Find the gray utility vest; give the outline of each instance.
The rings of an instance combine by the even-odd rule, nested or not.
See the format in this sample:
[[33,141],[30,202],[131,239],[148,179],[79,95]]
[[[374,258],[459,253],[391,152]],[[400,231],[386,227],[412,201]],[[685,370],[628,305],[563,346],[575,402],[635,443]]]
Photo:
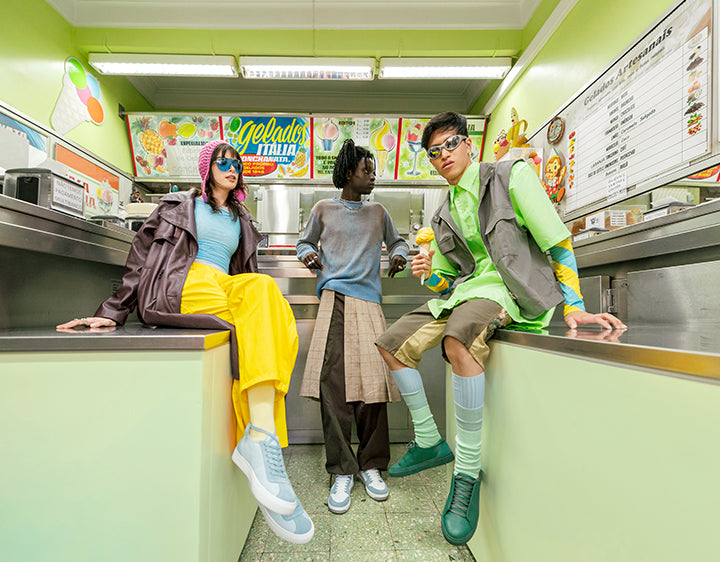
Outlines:
[[[533,319],[563,301],[548,255],[541,250],[526,228],[518,225],[509,192],[509,178],[513,160],[496,163],[480,163],[480,181],[478,214],[480,235],[490,258],[524,317]],[[452,290],[470,277],[477,266],[468,245],[450,214],[450,193],[431,220],[439,250],[458,272],[458,277],[451,286]]]

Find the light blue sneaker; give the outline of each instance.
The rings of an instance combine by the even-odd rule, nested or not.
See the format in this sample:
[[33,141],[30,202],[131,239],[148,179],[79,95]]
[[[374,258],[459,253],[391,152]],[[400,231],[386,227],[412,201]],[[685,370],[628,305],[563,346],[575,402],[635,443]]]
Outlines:
[[294,511],[291,515],[282,515],[276,512],[269,510],[261,504],[259,506],[271,530],[281,538],[291,543],[298,544],[304,544],[310,541],[314,535],[314,524],[300,503],[298,502]]
[[[260,505],[265,507],[269,510],[282,515],[291,515],[296,511],[296,507],[299,503],[286,472],[278,437],[249,423],[244,436],[239,442],[232,455],[233,462],[244,472],[248,479],[251,491]],[[267,435],[263,441],[254,440],[249,435],[250,428]]]
[[347,512],[351,503],[351,499],[350,495],[354,482],[354,475],[335,475],[333,485],[332,485],[328,501],[328,506],[330,511],[336,514],[341,514]]
[[365,486],[367,494],[373,499],[377,501],[383,501],[387,499],[389,495],[388,486],[382,478],[378,469],[369,469],[367,470],[360,471],[359,475]]

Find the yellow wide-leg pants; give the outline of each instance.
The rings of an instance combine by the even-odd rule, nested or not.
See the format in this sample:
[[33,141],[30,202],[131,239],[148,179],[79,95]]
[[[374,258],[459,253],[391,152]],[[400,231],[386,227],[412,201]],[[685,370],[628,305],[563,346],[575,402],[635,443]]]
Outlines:
[[232,397],[236,421],[236,435],[238,441],[243,437],[247,424],[251,421],[247,395],[247,390],[255,385],[271,382],[275,389],[274,418],[275,427],[281,446],[287,446],[287,428],[284,398],[289,389],[290,379],[298,351],[298,338],[295,321],[289,303],[282,295],[275,281],[267,275],[252,273],[231,276],[207,264],[193,263],[183,288],[181,302],[181,313],[186,314],[212,314],[233,324],[237,334],[239,369],[239,380],[233,379]]

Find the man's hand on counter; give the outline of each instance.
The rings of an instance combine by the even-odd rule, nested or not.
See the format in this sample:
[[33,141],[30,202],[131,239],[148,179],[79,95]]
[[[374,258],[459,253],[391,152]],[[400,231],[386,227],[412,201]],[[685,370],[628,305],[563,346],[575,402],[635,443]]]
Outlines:
[[393,278],[396,274],[405,269],[407,261],[405,258],[399,255],[395,255],[392,259],[388,273],[388,277]]
[[579,310],[570,312],[564,316],[564,319],[569,328],[576,329],[578,325],[593,324],[598,324],[604,328],[609,329],[627,329],[627,326],[616,317],[609,313],[604,313],[594,314]]
[[110,319],[102,317],[85,317],[81,318],[77,318],[55,327],[57,331],[65,331],[74,332],[78,328],[87,326],[92,331],[107,331],[107,329],[116,327],[116,322]]
[[307,268],[311,270],[319,270],[323,269],[320,259],[317,253],[313,252],[309,252],[309,253],[305,255],[302,261]]

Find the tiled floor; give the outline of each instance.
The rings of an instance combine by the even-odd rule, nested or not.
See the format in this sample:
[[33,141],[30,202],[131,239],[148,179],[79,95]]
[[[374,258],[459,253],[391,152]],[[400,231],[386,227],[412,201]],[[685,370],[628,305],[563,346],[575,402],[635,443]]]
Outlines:
[[[361,482],[357,480],[351,494],[352,502],[350,510],[342,515],[334,515],[326,508],[331,478],[324,469],[324,448],[320,445],[293,445],[284,450],[287,470],[299,498],[315,524],[315,537],[306,545],[294,545],[279,539],[268,527],[259,510],[240,558],[240,562],[273,560],[342,561],[389,561],[416,560],[426,562],[455,560],[474,561],[472,554],[464,547],[455,547],[444,540],[440,526],[440,514],[445,502],[449,485],[447,478],[447,467],[441,467],[403,478],[390,478],[383,474],[390,490],[389,499],[383,502],[377,502],[368,497]],[[405,445],[391,445],[391,465],[405,453]]]

